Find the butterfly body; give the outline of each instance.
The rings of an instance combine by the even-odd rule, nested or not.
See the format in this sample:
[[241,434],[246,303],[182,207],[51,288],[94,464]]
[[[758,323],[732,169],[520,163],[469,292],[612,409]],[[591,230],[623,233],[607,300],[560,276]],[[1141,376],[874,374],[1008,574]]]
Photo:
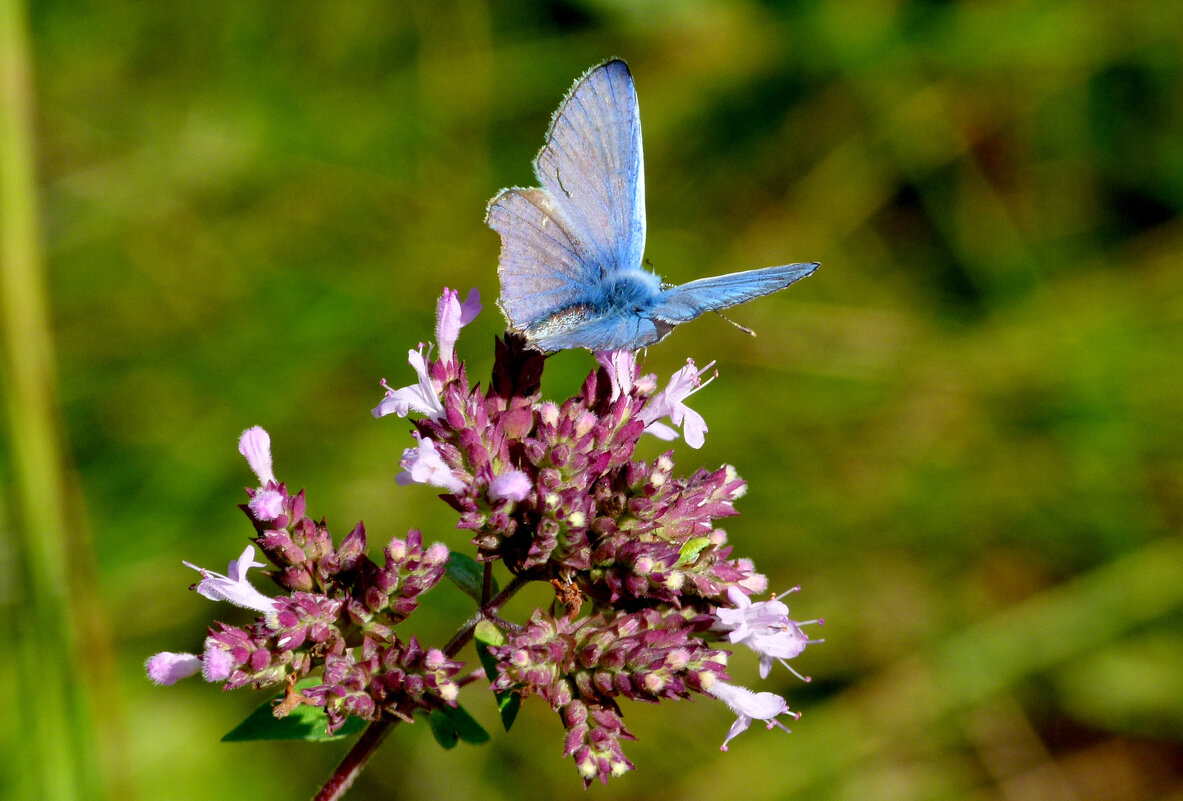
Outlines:
[[676,286],[664,286],[659,278],[642,267],[645,234],[644,179],[639,113],[632,77],[623,61],[612,60],[595,67],[578,80],[553,117],[546,144],[534,161],[541,188],[503,190],[489,204],[487,223],[502,236],[502,249],[499,260],[500,306],[513,330],[523,335],[532,347],[545,352],[582,347],[592,350],[637,349],[661,340],[677,325],[710,310],[722,309],[783,288],[816,270],[817,263],[791,264],[703,279]]

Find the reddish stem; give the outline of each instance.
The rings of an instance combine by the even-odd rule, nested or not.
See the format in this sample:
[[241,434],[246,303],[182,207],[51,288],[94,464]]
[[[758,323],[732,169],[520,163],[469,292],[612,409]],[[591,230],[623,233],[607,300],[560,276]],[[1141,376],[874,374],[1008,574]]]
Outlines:
[[370,724],[344,758],[328,781],[314,798],[314,801],[338,801],[350,787],[379,746],[390,732],[397,720],[389,716],[385,716]]

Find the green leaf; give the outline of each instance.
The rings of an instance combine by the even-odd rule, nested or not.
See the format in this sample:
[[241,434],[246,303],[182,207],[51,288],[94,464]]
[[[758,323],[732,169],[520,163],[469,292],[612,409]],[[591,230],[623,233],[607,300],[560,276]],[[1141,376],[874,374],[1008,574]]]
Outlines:
[[709,537],[697,537],[689,540],[682,546],[678,560],[675,566],[680,568],[694,565],[700,557],[700,555],[711,545]]
[[[476,626],[474,630],[474,637],[478,643],[483,643],[488,646],[501,646],[507,644],[508,639],[504,632],[491,621],[487,619],[483,619]],[[496,678],[496,673],[490,675],[490,679]]]
[[489,734],[461,706],[454,707],[445,707],[431,711],[428,718],[431,729],[438,743],[445,749],[452,749],[461,740],[470,744],[482,744],[490,739]]
[[[284,698],[285,693],[280,693],[259,706],[242,722],[221,739],[225,742],[233,742],[259,740],[298,740],[312,742],[328,742],[343,739],[359,732],[366,727],[367,721],[350,716],[339,730],[331,735],[327,733],[327,716],[322,708],[301,704],[285,717],[279,718],[274,716],[275,705]],[[303,679],[295,685],[299,689],[319,685],[319,678]]]
[[[455,552],[450,552],[446,568],[446,575],[467,594],[474,598],[478,603],[482,602],[484,567],[466,554]],[[495,594],[498,590],[495,580],[490,590]]]
[[[504,632],[489,620],[482,620],[475,628],[474,634],[478,656],[490,681],[494,681],[498,677],[497,660],[489,651],[489,647],[504,645],[509,641]],[[495,693],[498,709],[505,731],[509,731],[520,708],[522,696],[510,690]]]

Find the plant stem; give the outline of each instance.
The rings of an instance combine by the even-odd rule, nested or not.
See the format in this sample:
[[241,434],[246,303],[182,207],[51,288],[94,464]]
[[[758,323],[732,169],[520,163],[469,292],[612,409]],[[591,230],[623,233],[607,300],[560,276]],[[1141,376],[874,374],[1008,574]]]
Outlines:
[[[399,720],[389,715],[385,715],[369,725],[315,797],[313,801],[339,801]],[[492,619],[504,604],[525,585],[531,581],[539,580],[541,575],[533,571],[526,571],[515,576],[510,583],[469,618],[449,641],[443,650],[449,658],[453,657],[471,640],[476,626],[484,619]],[[491,586],[491,571],[486,564],[483,597],[488,598]]]
[[391,716],[385,715],[369,725],[338,766],[330,778],[314,798],[314,801],[336,801],[343,796],[368,762],[378,747],[388,735],[399,720]]

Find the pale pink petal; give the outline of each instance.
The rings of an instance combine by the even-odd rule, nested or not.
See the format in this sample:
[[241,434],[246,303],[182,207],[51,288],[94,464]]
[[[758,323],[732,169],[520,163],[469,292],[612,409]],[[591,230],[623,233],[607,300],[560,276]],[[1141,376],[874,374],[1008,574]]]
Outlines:
[[470,291],[463,305],[459,301],[457,291],[445,287],[437,306],[436,338],[439,348],[439,357],[441,362],[450,363],[454,356],[454,346],[461,328],[473,320],[481,310],[480,295],[475,288]]
[[247,505],[257,520],[268,521],[276,519],[283,513],[285,496],[279,491],[267,489],[258,489]]
[[269,434],[262,428],[255,426],[244,431],[240,438],[239,445],[239,451],[247,460],[249,465],[258,478],[261,486],[265,487],[271,482],[278,484],[273,473]]
[[224,575],[184,562],[185,565],[200,572],[202,576],[200,582],[191,588],[210,600],[229,602],[240,607],[252,609],[264,613],[274,612],[274,599],[262,594],[250,584],[246,577],[246,572],[252,567],[263,567],[262,563],[253,562],[254,547],[249,545],[240,558],[230,563],[228,571],[231,575]]
[[481,301],[479,290],[474,287],[469,292],[461,307],[460,326],[462,327],[470,323],[479,314],[483,307]]
[[402,485],[413,483],[424,484],[440,487],[454,493],[459,493],[466,488],[465,483],[456,477],[440,455],[431,439],[427,437],[420,437],[416,434],[420,445],[405,450],[400,464],[404,471],[396,476],[396,482]]
[[214,682],[225,681],[230,675],[234,666],[234,660],[229,652],[219,647],[213,638],[207,638],[202,659],[202,676],[208,682]]
[[185,653],[161,652],[154,655],[148,659],[145,666],[148,677],[158,685],[171,685],[184,678],[194,675],[202,669],[202,660],[197,655]]
[[609,378],[612,389],[611,400],[616,401],[620,396],[630,394],[633,388],[637,370],[635,354],[631,350],[625,349],[610,351],[599,351],[594,354],[597,361],[605,370]]
[[395,390],[389,387],[384,380],[381,384],[387,389],[386,396],[371,412],[377,419],[392,413],[404,418],[412,411],[423,414],[432,419],[441,419],[445,413],[440,397],[431,379],[421,345],[420,350],[412,350],[408,352],[408,362],[417,373],[418,383]]
[[504,472],[493,479],[490,483],[488,491],[489,496],[495,499],[504,500],[520,501],[526,498],[533,489],[532,484],[527,474],[515,468],[509,468]]

